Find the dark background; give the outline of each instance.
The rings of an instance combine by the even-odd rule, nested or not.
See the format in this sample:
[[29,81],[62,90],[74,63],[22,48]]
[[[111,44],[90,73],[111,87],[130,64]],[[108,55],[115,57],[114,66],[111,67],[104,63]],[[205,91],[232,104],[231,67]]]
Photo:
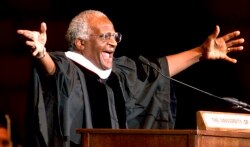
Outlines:
[[[244,51],[237,53],[230,53],[230,56],[237,58],[239,63],[233,64],[223,61],[205,61],[198,63],[174,77],[181,81],[217,96],[224,97],[235,97],[244,102],[250,103],[250,82],[249,75],[250,71],[249,67],[250,55],[249,45],[250,25],[250,1],[246,0],[229,1],[225,0],[182,0],[170,1],[156,0],[149,0],[145,2],[139,2],[124,0],[111,0],[107,1],[101,0],[45,0],[41,1],[31,0],[0,0],[0,70],[0,111],[4,112],[9,114],[12,121],[13,140],[17,144],[22,144],[25,130],[24,127],[24,116],[27,105],[28,85],[30,77],[31,65],[31,59],[29,50],[24,43],[24,39],[16,33],[16,29],[23,29],[38,30],[42,21],[47,22],[48,31],[47,29],[48,39],[46,47],[48,51],[61,50],[66,52],[67,48],[64,36],[69,23],[72,18],[81,11],[87,9],[97,9],[102,11],[108,15],[113,22],[117,30],[123,34],[123,40],[119,45],[116,52],[116,56],[126,55],[133,56],[140,54],[150,57],[157,57],[186,50],[201,44],[214,29],[216,24],[220,25],[221,29],[221,35],[232,31],[241,30],[241,36],[245,38]],[[245,111],[233,109],[228,103],[174,82],[178,103],[176,129],[191,129],[196,128],[196,112],[200,110],[250,113]]]

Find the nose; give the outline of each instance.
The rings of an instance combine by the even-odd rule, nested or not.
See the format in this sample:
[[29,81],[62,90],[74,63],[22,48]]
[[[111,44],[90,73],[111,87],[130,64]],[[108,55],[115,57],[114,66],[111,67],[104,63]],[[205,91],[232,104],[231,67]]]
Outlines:
[[109,40],[108,39],[108,44],[113,47],[116,47],[118,44],[114,36],[111,36]]

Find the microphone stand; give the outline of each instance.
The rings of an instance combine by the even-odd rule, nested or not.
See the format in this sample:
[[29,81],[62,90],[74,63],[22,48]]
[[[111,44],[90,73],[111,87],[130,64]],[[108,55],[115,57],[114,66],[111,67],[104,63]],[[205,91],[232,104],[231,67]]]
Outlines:
[[250,105],[244,102],[242,102],[235,98],[229,97],[220,97],[205,91],[197,88],[188,84],[187,84],[175,79],[163,74],[160,70],[152,65],[151,64],[145,57],[141,56],[139,58],[140,62],[141,61],[145,64],[152,68],[162,75],[164,77],[180,84],[188,87],[195,90],[213,97],[219,99],[226,101],[234,105],[233,108],[236,109],[240,109],[244,110],[248,112],[250,112]]
[[244,102],[239,101],[237,98],[229,97],[223,97],[222,99],[231,103],[235,106],[232,107],[235,109],[239,109],[239,108],[244,110],[250,112],[250,108],[249,110],[250,106],[250,105]]

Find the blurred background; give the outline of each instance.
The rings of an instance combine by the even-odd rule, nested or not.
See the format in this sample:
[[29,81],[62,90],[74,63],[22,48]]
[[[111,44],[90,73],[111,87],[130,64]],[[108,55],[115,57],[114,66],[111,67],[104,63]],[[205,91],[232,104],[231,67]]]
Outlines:
[[[67,51],[67,45],[64,39],[66,30],[71,19],[80,12],[87,9],[97,9],[102,11],[108,15],[113,22],[117,31],[123,33],[123,40],[117,48],[116,55],[118,57],[123,55],[132,56],[142,54],[148,57],[157,57],[180,52],[199,45],[214,31],[216,24],[221,27],[221,35],[237,30],[241,30],[241,37],[245,38],[244,51],[230,54],[230,56],[238,59],[238,64],[233,64],[223,61],[205,61],[197,64],[177,75],[174,78],[188,84],[212,94],[221,97],[234,97],[244,102],[250,103],[250,67],[250,50],[249,46],[250,34],[250,1],[246,0],[229,1],[225,0],[176,0],[173,2],[159,0],[140,2],[125,0],[116,1],[90,0],[43,0],[39,1],[33,0],[0,0],[0,7],[0,100],[0,111],[8,114],[12,121],[12,134],[15,145],[22,145],[24,137],[25,127],[24,129],[25,122],[24,117],[27,104],[27,98],[29,91],[28,87],[31,76],[31,59],[29,48],[26,47],[24,39],[16,33],[16,29],[23,29],[38,30],[42,21],[46,22],[48,29],[47,51]],[[176,129],[191,129],[196,128],[196,112],[200,110],[245,113],[250,113],[245,111],[235,109],[228,103],[196,90],[176,83],[174,83],[175,90],[177,98],[177,116]]]

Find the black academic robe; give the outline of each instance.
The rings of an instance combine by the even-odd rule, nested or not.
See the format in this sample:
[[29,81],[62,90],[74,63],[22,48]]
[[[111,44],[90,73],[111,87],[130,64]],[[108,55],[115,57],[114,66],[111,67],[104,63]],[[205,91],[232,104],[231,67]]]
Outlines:
[[[28,139],[31,146],[68,146],[69,141],[80,144],[80,134],[76,134],[76,128],[91,128],[100,127],[93,122],[99,122],[95,114],[98,114],[98,107],[94,108],[93,104],[98,102],[98,98],[92,101],[93,96],[97,93],[105,93],[106,107],[105,119],[107,123],[107,127],[114,128],[168,129],[174,128],[175,116],[175,110],[176,100],[171,92],[171,85],[169,80],[163,76],[157,71],[137,59],[133,59],[126,57],[115,58],[114,61],[111,76],[106,80],[100,80],[101,86],[99,90],[95,91],[95,85],[92,85],[92,90],[88,86],[91,74],[71,60],[65,56],[64,52],[51,52],[50,55],[55,62],[57,67],[56,72],[54,76],[47,76],[43,74],[39,65],[35,65],[34,69],[33,80],[31,86],[32,90],[30,94],[29,115],[28,123],[29,125]],[[160,70],[164,75],[169,76],[168,68],[168,64],[164,58],[159,58],[151,62],[151,65]],[[102,127],[102,124],[98,124]]]

